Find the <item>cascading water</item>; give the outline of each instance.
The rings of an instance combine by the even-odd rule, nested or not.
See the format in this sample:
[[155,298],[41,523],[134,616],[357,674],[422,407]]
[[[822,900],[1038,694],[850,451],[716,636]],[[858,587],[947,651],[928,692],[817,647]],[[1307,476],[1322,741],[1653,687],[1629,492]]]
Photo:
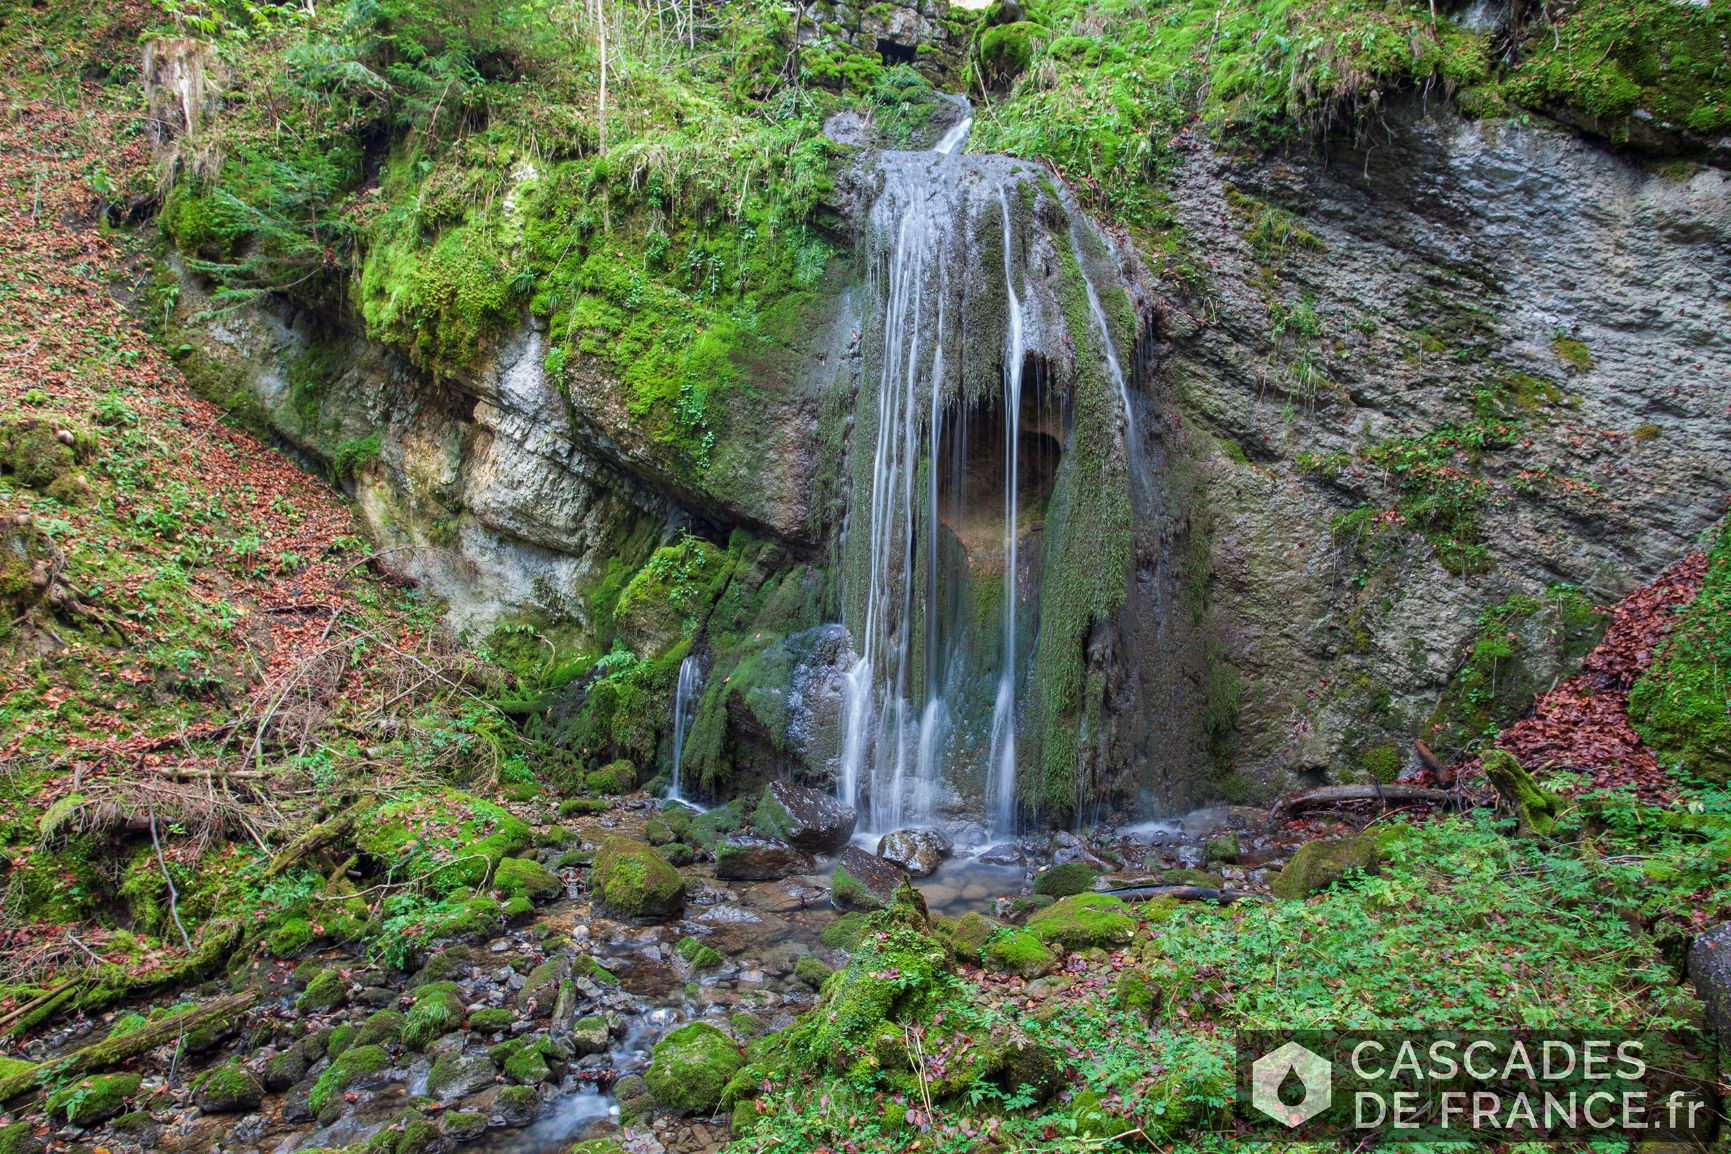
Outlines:
[[[1006,158],[962,154],[969,123],[965,117],[927,153],[883,153],[876,169],[882,182],[867,223],[867,313],[861,336],[865,365],[852,432],[853,492],[844,532],[845,604],[856,659],[846,678],[838,793],[861,812],[861,830],[875,833],[931,822],[949,801],[977,795],[991,836],[1015,832],[1020,776],[1031,750],[1021,737],[1031,706],[1029,676],[1039,643],[1042,515],[1072,422],[1069,397],[1051,387],[1053,369],[1099,345],[1104,377],[1116,388],[1124,419],[1107,437],[1134,436],[1128,385],[1118,363],[1110,322],[1083,259],[1084,221],[1041,169]],[[1070,238],[1087,295],[1091,332],[1071,331],[1054,273],[1059,262],[1041,213],[1069,221]]]
[[668,798],[688,805],[693,805],[682,793],[682,763],[685,743],[702,687],[701,670],[696,656],[686,656],[678,668],[673,718],[674,728],[671,779]]

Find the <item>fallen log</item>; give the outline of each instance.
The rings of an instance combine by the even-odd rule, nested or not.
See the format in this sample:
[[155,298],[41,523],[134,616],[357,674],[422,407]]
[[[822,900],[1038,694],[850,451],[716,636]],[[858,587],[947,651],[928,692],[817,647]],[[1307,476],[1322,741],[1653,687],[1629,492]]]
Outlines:
[[1305,809],[1347,802],[1376,801],[1386,807],[1396,804],[1430,804],[1464,806],[1471,804],[1470,800],[1448,790],[1394,784],[1390,785],[1350,785],[1319,787],[1286,796],[1276,801],[1269,811],[1270,825],[1278,824]]
[[0,1102],[4,1102],[49,1083],[77,1078],[108,1068],[169,1043],[211,1021],[234,1016],[251,1007],[259,998],[257,991],[245,991],[218,999],[185,1013],[159,1019],[118,1037],[111,1036],[61,1057],[43,1062],[0,1079]]
[[348,832],[358,818],[374,804],[374,798],[366,795],[333,817],[305,832],[276,854],[267,868],[265,877],[274,877],[302,858],[330,844]]
[[1611,826],[1648,825],[1667,832],[1684,833],[1710,838],[1731,835],[1731,817],[1672,809],[1637,802],[1632,798],[1604,797],[1571,797],[1546,791],[1510,752],[1495,748],[1482,756],[1481,765],[1499,800],[1500,807],[1515,815],[1519,834],[1543,837],[1552,835],[1560,818],[1572,809],[1597,822]]

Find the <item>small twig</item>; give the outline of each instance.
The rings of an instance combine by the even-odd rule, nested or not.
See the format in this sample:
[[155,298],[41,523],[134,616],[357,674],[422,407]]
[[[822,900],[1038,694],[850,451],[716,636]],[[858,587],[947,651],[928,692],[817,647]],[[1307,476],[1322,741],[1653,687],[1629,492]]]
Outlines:
[[177,890],[167,867],[160,843],[154,809],[154,800],[149,809],[150,831],[157,859],[169,891],[170,911],[187,951],[192,952],[192,944],[178,913],[177,904]]

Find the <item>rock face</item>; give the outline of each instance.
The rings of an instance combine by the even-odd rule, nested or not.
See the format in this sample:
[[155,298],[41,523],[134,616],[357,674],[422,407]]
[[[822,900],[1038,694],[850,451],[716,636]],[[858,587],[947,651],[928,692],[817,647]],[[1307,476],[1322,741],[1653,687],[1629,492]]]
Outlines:
[[910,875],[917,877],[927,876],[935,872],[942,861],[954,849],[950,839],[940,831],[932,829],[911,829],[892,832],[880,839],[877,849],[878,856],[903,867]]
[[808,853],[834,853],[847,844],[857,824],[857,812],[830,794],[784,782],[774,782],[767,787],[752,820],[753,828],[762,834],[779,838]]
[[716,877],[726,880],[768,881],[811,872],[816,865],[810,855],[778,839],[745,835],[735,835],[722,840],[716,848]]
[[1719,1038],[1722,1051],[1731,1039],[1731,922],[1699,935],[1691,946],[1687,958],[1687,970],[1689,978],[1707,1008],[1708,1018]]
[[[1176,208],[1192,244],[1208,254],[1215,310],[1204,325],[1181,303],[1161,306],[1158,375],[1185,416],[1182,438],[1196,487],[1184,510],[1207,541],[1205,586],[1218,662],[1210,672],[1215,755],[1235,761],[1243,790],[1265,795],[1324,780],[1368,779],[1375,751],[1403,754],[1433,725],[1432,712],[1488,609],[1567,581],[1603,605],[1670,564],[1719,513],[1731,474],[1731,427],[1714,408],[1731,367],[1731,330],[1723,323],[1731,278],[1731,175],[1685,163],[1659,172],[1552,125],[1463,120],[1446,108],[1390,108],[1372,149],[1330,140],[1326,160],[1249,162],[1197,147],[1177,173]],[[1428,527],[1418,518],[1432,491],[1377,464],[1379,447],[1462,469],[1482,489]],[[1455,452],[1438,445],[1437,430],[1486,428],[1485,413],[1504,414],[1516,427],[1502,447]],[[1529,671],[1542,686],[1556,669]]]

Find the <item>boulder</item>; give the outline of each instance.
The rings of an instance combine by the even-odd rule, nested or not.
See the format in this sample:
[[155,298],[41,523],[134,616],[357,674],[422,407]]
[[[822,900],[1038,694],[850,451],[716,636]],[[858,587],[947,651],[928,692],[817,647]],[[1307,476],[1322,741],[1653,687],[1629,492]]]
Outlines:
[[1077,951],[1094,947],[1113,948],[1127,945],[1135,935],[1136,922],[1121,899],[1106,894],[1084,893],[1064,898],[1030,915],[1026,924],[1028,931],[1043,942],[1067,951]]
[[1722,1051],[1731,1053],[1731,921],[1699,935],[1690,947],[1686,963],[1688,976],[1707,1009],[1708,1019],[1719,1038]]
[[754,830],[761,835],[778,838],[807,853],[820,854],[837,852],[847,845],[857,824],[857,811],[828,793],[784,782],[773,782],[766,788],[752,820]]
[[909,829],[892,832],[880,839],[877,849],[878,856],[902,866],[913,876],[922,877],[935,872],[941,862],[954,849],[950,839],[940,831],[933,829]]
[[1057,898],[1067,897],[1092,889],[1098,871],[1084,861],[1072,861],[1053,866],[1037,876],[1033,883],[1033,892]]
[[496,1069],[491,1059],[484,1054],[465,1055],[457,1054],[443,1054],[435,1062],[428,1076],[426,1089],[428,1094],[442,1102],[452,1102],[493,1086],[496,1080]]
[[840,910],[874,910],[886,907],[897,888],[908,880],[910,875],[904,868],[855,846],[850,846],[842,852],[832,883],[832,902]]
[[697,1021],[672,1031],[655,1045],[646,1077],[649,1089],[656,1102],[664,1108],[681,1111],[711,1111],[719,1104],[726,1086],[744,1063],[738,1047],[731,1038],[713,1025]]
[[234,1058],[204,1072],[194,1084],[194,1099],[197,1106],[206,1113],[233,1113],[254,1109],[263,1098],[264,1088],[258,1079]]
[[976,855],[976,861],[986,864],[1012,866],[1023,864],[1025,858],[1021,849],[1013,843],[1001,843],[990,847]]
[[1319,840],[1306,843],[1296,851],[1286,866],[1271,883],[1271,891],[1276,898],[1297,900],[1334,885],[1355,869],[1368,873],[1376,873],[1382,856],[1374,840],[1369,837],[1362,836],[1337,841]]
[[616,836],[608,839],[597,854],[590,876],[591,887],[605,910],[613,916],[630,919],[668,919],[680,916],[685,907],[685,889],[683,877],[647,844]]
[[722,840],[716,847],[717,877],[724,880],[768,881],[811,872],[816,866],[810,854],[776,838],[734,834]]

